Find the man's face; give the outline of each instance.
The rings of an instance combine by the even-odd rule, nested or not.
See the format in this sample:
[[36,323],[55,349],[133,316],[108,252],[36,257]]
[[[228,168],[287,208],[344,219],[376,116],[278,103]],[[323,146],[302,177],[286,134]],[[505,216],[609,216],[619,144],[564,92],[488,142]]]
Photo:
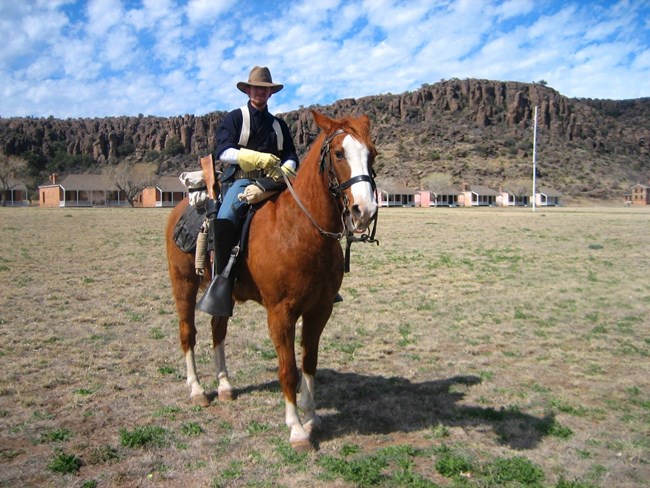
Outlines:
[[250,86],[247,92],[253,106],[258,109],[262,109],[266,107],[268,100],[272,95],[270,87],[266,87]]

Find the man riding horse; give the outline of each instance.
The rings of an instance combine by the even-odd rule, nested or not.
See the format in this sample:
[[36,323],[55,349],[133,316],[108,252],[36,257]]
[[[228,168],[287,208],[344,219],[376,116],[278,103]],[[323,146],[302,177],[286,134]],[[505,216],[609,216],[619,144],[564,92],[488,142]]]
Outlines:
[[[292,136],[286,123],[272,115],[268,109],[268,101],[271,96],[284,88],[282,84],[274,83],[268,68],[256,66],[250,72],[248,80],[237,83],[237,88],[249,97],[247,104],[228,113],[217,130],[216,155],[224,168],[220,177],[222,202],[213,225],[215,260],[213,280],[198,305],[199,309],[216,316],[231,316],[234,303],[231,296],[236,272],[224,271],[229,261],[237,258],[242,225],[251,205],[258,203],[285,188],[284,175],[288,178],[295,177],[299,162]],[[343,300],[338,295],[336,301]]]
[[[349,267],[349,250],[352,242],[377,242],[374,236],[378,209],[373,167],[377,152],[371,138],[370,121],[367,115],[334,119],[312,110],[314,122],[320,131],[302,160],[295,179],[289,183],[278,148],[259,151],[238,143],[218,154],[226,159],[229,149],[238,151],[224,171],[230,187],[223,200],[222,213],[217,210],[213,170],[203,172],[208,192],[212,197],[191,222],[201,222],[202,247],[206,241],[205,217],[211,222],[217,213],[228,227],[239,223],[237,211],[241,201],[253,203],[267,190],[265,178],[272,178],[278,170],[290,191],[280,193],[257,207],[249,225],[244,223],[243,251],[239,255],[236,286],[227,287],[234,275],[233,264],[239,245],[234,246],[231,257],[201,299],[211,317],[212,344],[218,397],[223,402],[236,396],[228,375],[225,343],[234,297],[240,302],[253,301],[265,307],[269,336],[275,348],[278,362],[278,378],[285,402],[285,423],[290,430],[289,441],[296,451],[311,450],[322,421],[316,412],[315,381],[321,335],[331,315],[338,290]],[[195,315],[197,293],[209,280],[209,274],[196,272],[207,269],[206,261],[198,262],[197,257],[206,255],[191,248],[192,238],[184,239],[182,246],[177,239],[177,229],[191,207],[189,197],[178,204],[170,214],[166,228],[166,247],[170,279],[179,321],[179,338],[185,360],[190,397],[196,405],[209,406],[213,400],[201,384],[197,370],[195,351],[197,333]],[[295,348],[298,319],[300,321],[301,375],[298,369]],[[280,162],[274,166],[267,163],[275,150]],[[212,156],[201,159],[203,169],[212,165]],[[272,83],[271,78],[256,79],[252,72],[250,81]],[[347,243],[345,253],[340,243],[344,236]],[[218,234],[216,240],[225,246],[223,236]],[[230,243],[235,242],[237,233],[233,231]],[[214,295],[222,300],[209,300]],[[195,185],[195,193],[202,191]]]

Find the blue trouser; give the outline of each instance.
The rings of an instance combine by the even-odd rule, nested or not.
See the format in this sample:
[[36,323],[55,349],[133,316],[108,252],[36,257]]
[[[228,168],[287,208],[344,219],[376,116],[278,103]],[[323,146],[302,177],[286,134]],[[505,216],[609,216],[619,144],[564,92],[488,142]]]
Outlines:
[[245,201],[240,201],[237,196],[244,191],[245,187],[251,184],[252,180],[244,178],[240,179],[236,179],[230,186],[223,197],[223,200],[220,208],[217,214],[217,219],[228,219],[234,224],[237,229],[241,229],[242,220],[248,211],[250,205]]

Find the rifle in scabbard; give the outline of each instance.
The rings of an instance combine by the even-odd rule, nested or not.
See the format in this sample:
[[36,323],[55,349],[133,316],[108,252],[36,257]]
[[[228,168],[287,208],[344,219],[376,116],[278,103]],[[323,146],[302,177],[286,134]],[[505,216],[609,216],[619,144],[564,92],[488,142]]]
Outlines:
[[209,198],[216,201],[217,200],[216,195],[217,181],[216,183],[214,162],[212,154],[202,157],[200,161],[204,179],[206,183],[208,195]]

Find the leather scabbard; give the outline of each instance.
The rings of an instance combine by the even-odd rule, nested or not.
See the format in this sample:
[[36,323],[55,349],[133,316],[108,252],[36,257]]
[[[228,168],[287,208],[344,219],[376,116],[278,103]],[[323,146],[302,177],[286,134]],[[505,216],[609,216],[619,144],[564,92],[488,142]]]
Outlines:
[[210,199],[216,200],[216,184],[214,164],[212,153],[208,155],[203,157],[200,160],[200,162],[204,179],[206,183],[208,195]]

